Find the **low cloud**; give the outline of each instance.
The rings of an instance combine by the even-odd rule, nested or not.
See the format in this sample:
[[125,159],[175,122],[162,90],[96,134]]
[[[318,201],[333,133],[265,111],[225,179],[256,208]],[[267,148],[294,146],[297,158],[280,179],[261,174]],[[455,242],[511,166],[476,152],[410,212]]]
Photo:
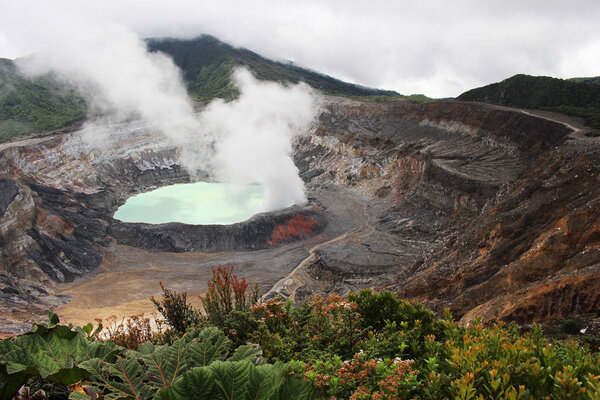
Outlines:
[[194,178],[207,173],[215,180],[242,184],[257,183],[263,185],[266,199],[260,211],[269,211],[305,202],[304,186],[291,157],[293,136],[309,129],[318,109],[318,98],[311,88],[304,84],[285,86],[277,83],[257,81],[247,69],[237,69],[233,75],[233,82],[240,91],[239,99],[229,102],[217,100],[208,105],[200,115],[195,114],[178,69],[170,58],[160,53],[149,53],[143,40],[131,31],[118,24],[79,19],[64,27],[57,27],[45,37],[43,47],[33,55],[19,60],[19,65],[25,73],[32,76],[51,73],[77,87],[90,105],[91,116],[82,133],[90,145],[101,150],[110,136],[110,126],[127,121],[139,121],[162,134],[165,140],[178,147],[182,164]]
[[243,46],[271,58],[286,59],[345,80],[369,86],[396,90],[403,94],[422,93],[437,97],[455,96],[471,88],[503,79],[518,73],[563,77],[599,75],[600,62],[598,58],[600,3],[596,0],[550,1],[526,0],[458,0],[451,2],[434,0],[425,2],[374,0],[366,4],[362,1],[346,0],[317,1],[259,0],[248,2],[233,0],[162,1],[106,0],[100,3],[75,0],[36,1],[32,0],[2,0],[0,4],[0,56],[23,55],[43,47],[44,37],[57,28],[77,24],[82,17],[97,21],[108,21],[125,26],[143,37],[173,37],[190,38],[206,32],[236,46]]

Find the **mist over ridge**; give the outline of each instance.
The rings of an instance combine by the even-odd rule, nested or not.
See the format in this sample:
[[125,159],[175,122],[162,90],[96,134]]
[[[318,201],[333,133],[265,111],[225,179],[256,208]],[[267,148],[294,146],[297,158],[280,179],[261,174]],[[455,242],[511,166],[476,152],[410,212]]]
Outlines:
[[303,83],[286,86],[278,83],[258,81],[247,69],[239,67],[234,70],[232,81],[240,96],[229,102],[215,100],[197,115],[182,78],[182,74],[171,58],[160,52],[149,52],[145,41],[122,26],[111,23],[80,21],[76,26],[60,27],[50,32],[39,52],[18,61],[18,66],[27,76],[36,77],[51,73],[61,80],[75,86],[88,105],[88,118],[83,127],[82,135],[89,148],[101,150],[111,138],[109,126],[126,121],[138,120],[161,133],[165,140],[179,149],[180,163],[194,179],[208,175],[211,179],[241,184],[256,183],[263,185],[265,192],[265,202],[259,211],[269,211],[305,202],[304,186],[290,155],[292,137],[309,129],[318,109],[319,101],[315,91]]

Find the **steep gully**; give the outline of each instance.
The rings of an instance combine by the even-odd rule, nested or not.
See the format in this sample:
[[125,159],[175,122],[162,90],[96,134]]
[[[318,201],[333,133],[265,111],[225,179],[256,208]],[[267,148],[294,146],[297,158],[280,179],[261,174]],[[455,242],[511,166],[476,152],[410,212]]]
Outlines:
[[[18,192],[0,216],[0,234],[3,250],[0,260],[0,302],[3,331],[20,330],[24,323],[39,318],[45,308],[56,308],[63,317],[78,323],[112,314],[124,315],[152,309],[146,298],[159,294],[158,279],[177,290],[201,295],[213,265],[237,263],[238,273],[259,284],[267,296],[277,293],[299,301],[313,294],[345,293],[366,287],[391,288],[407,298],[422,301],[437,310],[448,307],[466,323],[478,314],[489,320],[548,321],[576,313],[584,315],[599,307],[599,277],[600,254],[597,168],[600,152],[596,138],[569,139],[570,130],[563,121],[537,118],[519,110],[499,109],[488,105],[446,101],[417,105],[402,101],[385,103],[330,98],[314,129],[296,140],[294,157],[311,199],[307,206],[261,216],[230,229],[193,227],[179,224],[156,225],[121,224],[110,216],[129,195],[165,184],[189,181],[189,176],[177,164],[177,152],[149,130],[129,126],[101,151],[86,146],[76,133],[3,146],[0,151],[1,179]],[[290,222],[300,215],[316,228],[309,236],[289,238]],[[272,241],[276,229],[290,240],[279,243]]]

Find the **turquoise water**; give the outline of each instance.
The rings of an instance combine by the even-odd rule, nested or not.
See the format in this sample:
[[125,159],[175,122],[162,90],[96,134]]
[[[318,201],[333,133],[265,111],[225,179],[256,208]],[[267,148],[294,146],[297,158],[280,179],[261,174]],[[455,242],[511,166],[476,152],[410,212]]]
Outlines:
[[126,222],[142,222],[155,224],[171,222],[179,222],[189,224],[230,224],[247,220],[253,215],[264,200],[264,191],[261,185],[243,185],[220,183],[197,182],[199,183],[179,184],[167,186],[129,198],[115,213],[114,218]]

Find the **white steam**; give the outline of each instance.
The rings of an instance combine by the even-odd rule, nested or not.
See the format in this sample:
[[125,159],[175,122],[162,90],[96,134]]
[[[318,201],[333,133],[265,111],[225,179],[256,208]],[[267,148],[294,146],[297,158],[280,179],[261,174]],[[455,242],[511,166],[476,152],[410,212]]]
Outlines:
[[311,88],[304,84],[287,87],[271,82],[259,82],[246,69],[237,69],[234,74],[234,82],[241,92],[239,99],[228,103],[221,101],[213,101],[202,114],[200,119],[202,128],[208,130],[213,136],[218,138],[214,160],[215,171],[218,179],[226,182],[243,183],[255,182],[263,185],[265,192],[265,199],[261,212],[286,207],[292,204],[301,204],[306,201],[303,182],[298,175],[298,171],[291,158],[292,149],[291,140],[294,135],[307,130],[314,118],[316,103]]
[[145,44],[133,33],[118,25],[107,23],[101,24],[82,21],[77,27],[70,26],[64,29],[57,27],[49,32],[43,48],[33,56],[21,60],[20,65],[23,71],[31,75],[37,75],[53,71],[61,78],[77,86],[86,98],[93,112],[101,114],[116,122],[132,118],[140,118],[179,143],[199,138],[201,131],[193,112],[193,108],[181,79],[180,72],[171,59],[160,53],[148,53]]
[[22,60],[19,65],[28,75],[38,75],[50,72],[78,87],[87,100],[93,114],[102,117],[90,118],[86,128],[88,142],[100,149],[107,138],[108,129],[103,129],[106,123],[140,119],[163,134],[165,138],[180,149],[182,165],[195,177],[201,171],[209,173],[215,180],[236,183],[258,183],[263,185],[266,199],[260,211],[268,211],[305,202],[304,186],[291,157],[291,140],[294,135],[309,128],[317,112],[318,101],[312,90],[302,83],[288,87],[270,82],[259,82],[247,70],[239,69],[234,72],[234,82],[240,91],[240,97],[233,102],[214,101],[199,115],[195,115],[192,103],[188,97],[179,70],[170,58],[160,53],[149,53],[143,41],[135,34],[119,25],[78,20],[62,27],[56,25],[46,31],[43,46],[35,55]]

